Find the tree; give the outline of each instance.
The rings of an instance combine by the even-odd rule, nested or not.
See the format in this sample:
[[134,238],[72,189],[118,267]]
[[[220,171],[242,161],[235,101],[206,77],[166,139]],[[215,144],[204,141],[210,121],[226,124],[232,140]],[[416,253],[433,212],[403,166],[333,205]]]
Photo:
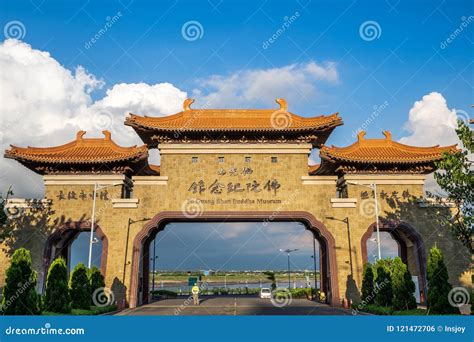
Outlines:
[[403,262],[400,257],[396,257],[393,261],[391,267],[391,275],[393,295],[393,306],[395,310],[410,310],[416,308],[416,300],[414,296],[415,285],[411,278],[411,275],[407,267]]
[[72,308],[82,309],[89,310],[91,305],[91,293],[89,280],[88,275],[88,271],[83,263],[78,263],[75,267],[71,274],[69,288],[70,288],[71,302]]
[[32,262],[30,252],[24,248],[20,248],[14,252],[11,261],[11,265],[6,271],[6,282],[3,291],[1,306],[1,312],[6,315],[36,315],[40,313],[40,298],[35,289],[37,282],[37,274],[32,268]]
[[275,273],[270,271],[267,271],[263,273],[267,276],[267,279],[271,281],[271,289],[274,290],[275,290],[277,286],[276,283]]
[[11,236],[11,227],[9,227],[8,222],[8,217],[6,213],[5,208],[8,198],[13,195],[13,190],[12,192],[11,187],[10,186],[4,197],[0,192],[0,242],[4,241],[6,239]]
[[105,287],[105,283],[104,278],[99,269],[95,266],[93,266],[89,271],[90,294],[90,298],[93,298],[93,295],[96,290]]
[[375,288],[376,294],[375,301],[376,305],[388,307],[392,306],[392,301],[393,297],[391,276],[390,274],[390,270],[388,266],[390,263],[386,260],[379,260],[376,264],[376,281]]
[[60,313],[67,313],[71,312],[71,300],[68,287],[68,276],[67,267],[64,259],[60,257],[54,260],[50,266],[48,271],[46,283],[46,291],[44,303],[44,307],[45,311],[50,311]]
[[[464,148],[453,153],[445,153],[442,160],[436,163],[436,167],[440,170],[433,175],[441,188],[446,194],[448,201],[454,203],[454,213],[452,217],[445,217],[441,214],[441,221],[450,229],[454,236],[458,239],[473,253],[472,239],[474,218],[474,171],[472,167],[473,161],[468,158],[474,154],[474,149],[473,132],[466,124],[459,120],[456,132]],[[442,197],[434,195],[438,200]]]
[[440,249],[435,246],[430,249],[427,267],[427,278],[428,284],[427,305],[429,310],[435,313],[441,314],[456,313],[459,311],[455,307],[451,306],[448,299],[448,295],[452,287],[448,280],[449,278],[443,255]]
[[371,304],[373,303],[375,299],[374,286],[374,274],[372,265],[370,263],[366,263],[364,267],[363,276],[362,286],[361,290],[362,296],[362,301],[366,304]]

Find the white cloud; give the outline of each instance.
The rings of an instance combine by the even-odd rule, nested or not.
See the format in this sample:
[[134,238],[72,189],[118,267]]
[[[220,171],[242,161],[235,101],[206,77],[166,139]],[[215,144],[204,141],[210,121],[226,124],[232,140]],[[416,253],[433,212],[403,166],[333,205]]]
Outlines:
[[[409,112],[409,118],[405,125],[405,129],[411,134],[400,139],[400,143],[417,146],[429,146],[438,145],[443,146],[455,144],[461,145],[455,131],[455,125],[457,117],[457,113],[455,109],[449,109],[446,100],[443,95],[437,92],[432,92],[423,97],[419,102],[417,100]],[[440,188],[436,183],[432,174],[427,177],[425,189],[432,192],[439,192]]]
[[[105,98],[93,102],[91,92],[104,86],[104,82],[98,79],[80,66],[73,72],[62,66],[47,52],[36,50],[29,45],[20,41],[9,39],[0,44],[0,99],[2,106],[0,117],[1,121],[0,147],[3,151],[11,144],[22,146],[52,146],[72,141],[79,129],[89,130],[88,136],[99,136],[101,130],[106,129],[111,131],[114,140],[123,145],[140,144],[142,143],[132,129],[123,125],[126,113],[131,112],[155,116],[165,115],[179,111],[187,94],[168,83],[149,85],[144,83],[134,84],[118,84],[107,90]],[[40,177],[14,161],[0,158],[0,192],[5,192],[8,186],[12,184],[16,197],[41,197],[44,191]]]
[[249,70],[237,72],[226,76],[216,75],[198,80],[199,88],[194,90],[194,94],[210,107],[247,107],[251,105],[271,104],[276,98],[283,97],[292,105],[315,97],[318,93],[318,85],[323,83],[330,84],[338,83],[339,77],[335,62],[327,62],[320,64],[312,61],[307,63],[293,64],[277,68]]
[[460,143],[455,131],[456,110],[448,108],[446,100],[439,92],[433,92],[424,96],[419,102],[417,100],[409,112],[409,118],[404,127],[412,134],[400,139],[401,143],[419,146],[448,145]]
[[[10,143],[19,146],[55,146],[73,140],[78,129],[88,131],[87,137],[101,136],[101,131],[106,129],[112,132],[113,140],[122,145],[142,144],[142,142],[133,130],[123,124],[127,112],[152,116],[164,116],[180,111],[187,94],[169,83],[163,83],[151,85],[143,83],[121,84],[110,85],[104,97],[94,101],[91,94],[105,86],[104,82],[88,72],[80,65],[73,71],[64,67],[47,52],[38,50],[23,42],[11,38],[0,43],[0,99],[2,106],[0,117],[0,149],[5,150]],[[268,69],[257,69],[238,72],[228,76],[215,75],[199,81],[199,89],[194,90],[195,94],[210,107],[235,106],[250,107],[256,104],[271,104],[275,98],[284,96],[292,106],[306,97],[313,99],[318,94],[320,83],[333,84],[339,80],[336,64],[332,62],[320,63],[310,62]],[[16,197],[42,197],[44,191],[40,177],[13,160],[0,158],[0,192],[5,192],[7,187],[12,184]],[[155,152],[150,161],[156,163],[158,158]],[[240,230],[246,231],[244,226],[235,231]]]

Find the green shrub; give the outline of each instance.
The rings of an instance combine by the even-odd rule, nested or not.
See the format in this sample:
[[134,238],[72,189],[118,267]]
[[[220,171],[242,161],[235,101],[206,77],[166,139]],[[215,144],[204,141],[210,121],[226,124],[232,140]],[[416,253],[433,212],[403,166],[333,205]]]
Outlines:
[[92,299],[95,291],[101,288],[105,288],[105,283],[104,278],[99,269],[95,266],[93,266],[93,267],[89,269],[88,275],[90,287],[90,295]]
[[267,271],[266,271],[263,273],[271,283],[271,289],[272,291],[276,289],[277,288],[275,272]]
[[457,309],[449,304],[448,297],[449,292],[452,288],[451,284],[448,281],[448,273],[441,250],[435,246],[431,248],[429,255],[427,269],[428,290],[427,299],[427,303],[428,309],[434,313],[442,314],[459,313]]
[[418,315],[428,315],[428,310],[424,309],[415,308],[415,309],[408,310],[394,311],[393,310],[392,315],[407,315],[411,316]]
[[153,297],[158,296],[165,298],[175,298],[177,297],[177,293],[173,291],[165,290],[156,290],[152,292]]
[[91,294],[87,268],[85,266],[83,263],[78,263],[75,267],[71,274],[69,286],[70,290],[71,300],[71,304],[72,308],[89,310],[91,305]]
[[379,260],[376,264],[376,283],[374,287],[374,291],[376,292],[375,303],[379,306],[389,307],[392,306],[392,301],[393,295],[392,288],[392,284],[389,267],[390,263],[385,260]]
[[363,276],[362,286],[361,291],[362,297],[361,299],[364,303],[369,304],[373,304],[375,300],[374,285],[374,273],[372,265],[370,263],[366,263],[364,267]]
[[390,307],[374,305],[367,305],[361,310],[363,311],[371,313],[378,315],[391,315],[393,311],[394,310]]
[[68,288],[68,280],[67,267],[64,259],[60,257],[54,260],[50,266],[48,271],[46,283],[46,292],[44,300],[44,310],[59,313],[71,313],[71,300]]
[[35,315],[40,313],[40,297],[36,292],[35,288],[37,284],[37,277],[36,273],[32,268],[32,264],[30,252],[24,248],[20,248],[13,253],[10,267],[6,271],[6,280],[2,295],[1,310],[2,314],[9,315]]
[[391,275],[393,294],[393,306],[395,310],[409,310],[417,308],[416,301],[414,296],[415,286],[411,278],[411,275],[406,265],[402,261],[400,257],[396,257],[393,261],[391,267]]
[[305,298],[307,299],[311,298],[312,294],[312,289],[310,288],[297,288],[295,289],[291,289],[290,293],[291,293],[292,298]]

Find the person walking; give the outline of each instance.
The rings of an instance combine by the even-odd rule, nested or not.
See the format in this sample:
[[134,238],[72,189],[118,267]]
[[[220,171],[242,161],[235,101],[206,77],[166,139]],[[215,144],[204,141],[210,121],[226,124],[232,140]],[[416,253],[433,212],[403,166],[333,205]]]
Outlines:
[[193,304],[195,305],[199,305],[199,294],[200,290],[196,283],[195,283],[191,290],[193,297]]

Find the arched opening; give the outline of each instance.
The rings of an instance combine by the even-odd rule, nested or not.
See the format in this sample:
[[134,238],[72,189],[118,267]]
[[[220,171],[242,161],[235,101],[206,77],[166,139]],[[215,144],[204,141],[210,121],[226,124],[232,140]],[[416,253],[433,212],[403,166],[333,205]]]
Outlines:
[[[416,291],[415,295],[418,302],[424,302],[426,291],[426,256],[423,242],[421,237],[415,229],[406,223],[400,222],[389,222],[379,222],[381,249],[381,254],[382,258],[391,258],[399,256],[407,266],[413,278],[416,287]],[[377,258],[376,224],[374,222],[368,229],[361,239],[361,245],[362,255],[364,263],[369,262],[375,262]]]
[[150,247],[156,236],[170,224],[175,224],[179,222],[259,222],[263,226],[268,225],[272,222],[297,222],[310,231],[319,244],[319,252],[316,256],[319,265],[319,286],[326,294],[328,302],[335,305],[339,303],[339,294],[337,280],[337,269],[334,238],[322,223],[318,221],[311,215],[305,212],[278,213],[256,212],[207,212],[196,218],[187,218],[180,212],[166,212],[158,215],[145,225],[141,232],[135,237],[132,261],[132,274],[129,297],[130,308],[149,302],[150,264],[153,260],[153,255],[150,255]]
[[[64,225],[57,229],[54,233],[50,235],[45,246],[43,268],[43,290],[46,285],[46,278],[49,267],[54,260],[59,257],[63,257],[68,267],[68,272],[71,272],[76,265],[81,262],[87,266],[88,262],[90,235],[90,227],[89,223],[74,222]],[[99,268],[104,276],[106,271],[108,244],[107,237],[103,233],[100,227],[96,226],[93,238],[91,265]]]
[[[389,231],[380,231],[381,254],[383,258],[394,258],[398,256],[406,263],[406,247],[399,235]],[[368,262],[373,263],[377,261],[378,256],[377,237],[377,233],[374,231],[367,241],[366,244],[367,252],[367,256]]]
[[[284,288],[326,288],[327,284],[321,284],[320,272],[321,268],[321,246],[315,235],[300,222],[269,222],[264,224],[260,222],[180,222],[178,223],[169,223],[160,231],[150,238],[148,254],[149,258],[148,271],[143,266],[144,257],[142,253],[141,274],[148,277],[148,283],[144,277],[142,286],[143,292],[151,293],[155,290],[166,290],[178,293],[187,293],[190,289],[188,278],[199,274],[208,294],[231,291],[233,293],[254,294],[262,287],[271,288],[272,283],[263,272],[274,272],[276,279],[276,286]],[[291,253],[286,253],[285,249],[290,249]]]

